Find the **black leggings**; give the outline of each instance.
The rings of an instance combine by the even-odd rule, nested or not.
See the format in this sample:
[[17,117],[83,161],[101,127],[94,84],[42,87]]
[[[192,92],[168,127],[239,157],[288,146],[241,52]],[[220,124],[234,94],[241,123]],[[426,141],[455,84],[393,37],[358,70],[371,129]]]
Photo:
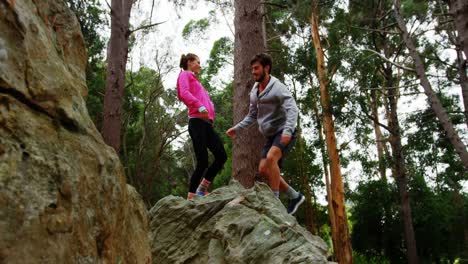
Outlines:
[[207,148],[211,151],[214,156],[215,160],[208,169],[204,178],[211,182],[217,174],[222,168],[227,159],[227,156],[220,138],[216,132],[215,132],[212,124],[199,118],[189,118],[189,133],[193,143],[194,150],[197,160],[197,166],[191,177],[189,191],[195,193],[198,186],[208,165],[208,155]]

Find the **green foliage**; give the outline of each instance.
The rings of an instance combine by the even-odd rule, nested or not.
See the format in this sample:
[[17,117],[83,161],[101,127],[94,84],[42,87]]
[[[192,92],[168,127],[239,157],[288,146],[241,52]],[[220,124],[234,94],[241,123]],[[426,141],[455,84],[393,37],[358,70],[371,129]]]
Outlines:
[[171,144],[181,133],[178,123],[185,118],[185,112],[180,110],[174,90],[166,90],[162,85],[161,76],[154,70],[142,67],[136,72],[127,74],[127,88],[125,92],[124,111],[124,131],[121,156],[126,168],[126,174],[130,183],[135,186],[149,207],[161,198],[174,192],[174,187],[185,184],[185,178],[183,174],[175,174],[174,171],[177,167],[178,160]]
[[86,69],[86,80],[88,88],[88,97],[86,102],[89,114],[98,129],[102,121],[102,115],[103,99],[105,91],[106,67],[104,62],[104,55],[105,41],[103,37],[99,34],[99,30],[106,26],[107,22],[104,17],[104,10],[101,6],[98,0],[85,1],[83,0],[66,0],[67,4],[76,15],[84,38],[88,57],[88,61]]
[[[375,181],[361,182],[356,190],[350,197],[353,204],[350,211],[351,215],[350,219],[353,225],[352,240],[353,248],[361,257],[372,258],[384,256],[394,263],[405,262],[405,249],[401,247],[404,243],[402,220],[399,206],[398,193],[395,186],[379,180]],[[428,187],[422,175],[415,175],[410,179],[409,190],[413,220],[418,248],[418,253],[422,261],[429,263],[436,260],[448,260],[452,263],[463,251],[463,232],[456,231],[463,227],[463,215],[467,213],[467,195],[455,194],[450,191],[434,191]]]
[[427,14],[429,7],[429,1],[417,0],[418,1],[412,0],[405,0],[407,1],[402,1],[402,5],[401,10],[402,14],[409,17],[410,16],[416,16],[420,18],[424,18]]
[[361,182],[356,190],[350,196],[353,205],[350,209],[352,228],[352,237],[353,250],[367,256],[386,256],[394,262],[398,263],[405,259],[400,247],[403,237],[403,227],[400,221],[400,215],[398,197],[396,186],[387,184],[379,180],[375,181]]
[[208,19],[202,19],[198,20],[191,20],[187,23],[182,32],[182,35],[185,40],[189,40],[191,37],[202,38],[203,40],[203,36],[206,36],[206,32],[209,27],[210,24]]
[[233,57],[234,43],[227,37],[222,37],[214,42],[213,46],[210,52],[210,56],[208,60],[208,67],[202,70],[201,75],[201,81],[204,86],[208,91],[212,91],[214,89],[210,83],[213,77],[216,76],[222,67],[227,64],[233,64]]
[[368,256],[361,254],[358,252],[354,251],[353,254],[353,262],[356,264],[390,264],[391,262],[383,256]]

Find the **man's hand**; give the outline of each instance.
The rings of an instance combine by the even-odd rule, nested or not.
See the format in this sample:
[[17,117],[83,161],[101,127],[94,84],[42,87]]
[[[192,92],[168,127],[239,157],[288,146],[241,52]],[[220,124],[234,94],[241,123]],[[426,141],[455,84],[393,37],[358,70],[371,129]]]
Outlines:
[[233,137],[235,136],[235,132],[236,132],[234,127],[231,128],[226,131],[226,133],[227,135],[232,138]]
[[291,140],[291,136],[289,135],[282,134],[281,138],[280,143],[285,146],[288,145]]
[[200,111],[201,117],[204,121],[205,120],[209,120],[209,114],[208,110],[203,110],[201,113]]

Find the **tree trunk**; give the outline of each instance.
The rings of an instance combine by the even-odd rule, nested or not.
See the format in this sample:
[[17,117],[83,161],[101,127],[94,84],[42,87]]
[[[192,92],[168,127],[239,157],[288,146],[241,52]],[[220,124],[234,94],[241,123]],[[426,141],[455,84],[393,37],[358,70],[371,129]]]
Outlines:
[[393,175],[397,183],[400,197],[400,207],[403,215],[408,263],[413,264],[418,263],[417,249],[412,220],[411,210],[407,188],[407,180],[406,167],[401,140],[401,136],[397,111],[397,91],[393,87],[397,86],[393,83],[393,79],[391,65],[388,65],[384,70],[387,82],[386,86],[389,87],[388,92],[388,96],[390,117],[389,121],[390,135],[390,143],[392,151],[393,165]]
[[302,131],[300,122],[300,118],[298,118],[298,137],[297,144],[300,150],[297,152],[298,156],[297,161],[299,165],[300,176],[302,180],[302,188],[304,192],[305,200],[305,221],[306,229],[310,232],[315,235],[317,234],[316,226],[314,223],[314,216],[315,214],[313,210],[311,190],[308,179],[308,175],[304,173],[304,165],[305,161],[303,156],[304,150],[303,146],[304,140],[302,136]]
[[[319,137],[321,155],[322,157],[322,163],[324,172],[326,187],[327,196],[326,196],[328,204],[328,210],[330,223],[330,227],[332,236],[333,248],[337,248],[336,241],[337,236],[336,231],[336,224],[334,211],[332,205],[332,195],[330,181],[327,157],[323,135],[322,128],[322,123],[321,121],[317,103],[317,99],[313,94],[312,101],[315,119],[317,124],[317,129]],[[309,76],[312,88],[313,86],[312,76]],[[336,253],[334,250],[335,254],[334,258],[336,259]]]
[[457,50],[457,68],[460,76],[459,80],[462,92],[462,97],[464,105],[465,124],[466,124],[468,128],[468,77],[466,73],[467,71],[467,60],[464,60],[461,51]]
[[319,33],[318,2],[314,0],[313,5],[311,19],[311,26],[314,46],[317,54],[317,65],[318,77],[320,85],[321,103],[323,111],[323,120],[328,152],[330,158],[331,176],[332,202],[336,223],[336,233],[338,237],[336,239],[336,248],[334,248],[338,262],[341,264],[353,263],[352,252],[347,219],[346,210],[344,202],[344,190],[340,166],[339,159],[339,155],[335,136],[334,123],[332,115],[332,108],[328,91],[329,80],[328,82],[324,58],[324,53],[321,45]]
[[378,153],[379,171],[381,179],[385,182],[387,182],[386,174],[385,151],[385,141],[382,132],[380,128],[378,110],[378,96],[376,91],[375,90],[371,90],[371,105],[373,121],[374,130],[376,139],[377,151]]
[[421,84],[429,100],[431,106],[437,117],[441,123],[446,133],[448,138],[458,154],[466,170],[468,170],[468,153],[464,144],[461,140],[453,126],[445,110],[437,96],[432,89],[431,85],[425,74],[425,67],[408,32],[404,21],[400,14],[400,0],[394,0],[395,10],[395,17],[399,27],[402,32],[404,41],[415,64],[417,74]]
[[[310,232],[315,235],[317,234],[317,230],[316,225],[314,221],[314,216],[316,215],[314,211],[314,207],[312,203],[312,199],[311,188],[309,184],[308,176],[305,172],[304,165],[305,164],[304,157],[304,140],[302,136],[301,116],[299,114],[298,118],[297,131],[298,129],[297,135],[298,139],[297,142],[297,146],[299,149],[299,151],[296,151],[296,160],[299,165],[299,175],[302,181],[302,187],[305,198],[305,221],[306,229]],[[297,91],[295,83],[293,81],[293,92],[294,100],[297,101]]]
[[120,147],[121,135],[122,109],[125,80],[125,74],[128,51],[129,24],[130,14],[133,2],[132,0],[112,0],[111,7],[111,36],[108,44],[107,57],[107,66],[106,89],[103,108],[103,114],[102,133],[104,141],[111,146],[119,153]]
[[[233,113],[234,123],[237,123],[243,119],[248,112],[249,106],[249,95],[254,83],[251,73],[250,62],[251,58],[257,54],[264,51],[263,47],[261,1],[259,0],[237,0],[235,3],[235,36],[234,59],[234,86]],[[256,124],[253,127],[239,131],[234,139],[233,145],[232,170],[232,177],[240,182],[244,187],[249,188],[253,186],[258,169],[258,166],[261,155],[261,150],[265,141],[264,137],[260,133]]]
[[468,58],[468,15],[467,17],[468,11],[468,1],[464,0],[449,0],[449,9],[454,19],[456,28],[458,32],[458,34],[460,41],[460,47],[463,51],[467,60]]
[[464,107],[465,122],[468,128],[468,77],[466,72],[467,68],[467,60],[463,56],[463,52],[460,47],[462,46],[460,41],[460,37],[455,34],[454,29],[453,31],[451,26],[450,28],[446,30],[450,40],[456,47],[457,58],[456,63],[457,68],[459,76],[459,80],[461,88]]

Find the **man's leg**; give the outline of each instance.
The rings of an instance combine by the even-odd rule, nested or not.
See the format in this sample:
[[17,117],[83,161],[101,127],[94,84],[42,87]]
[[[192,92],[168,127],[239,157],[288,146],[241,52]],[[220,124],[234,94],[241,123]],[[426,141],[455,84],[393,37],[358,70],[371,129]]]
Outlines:
[[268,175],[269,183],[270,187],[275,194],[275,196],[279,197],[280,185],[281,179],[280,174],[280,170],[278,164],[279,159],[281,159],[282,155],[281,149],[276,146],[272,146],[268,152],[265,164]]
[[261,160],[259,164],[259,174],[262,178],[267,179],[269,185],[273,192],[276,197],[279,197],[279,190],[273,187],[271,179],[272,179],[271,174],[272,174],[271,171],[269,163],[270,163],[267,159],[266,157],[262,159]]
[[284,193],[285,192],[288,190],[289,186],[284,179],[280,176],[280,180],[279,191]]

